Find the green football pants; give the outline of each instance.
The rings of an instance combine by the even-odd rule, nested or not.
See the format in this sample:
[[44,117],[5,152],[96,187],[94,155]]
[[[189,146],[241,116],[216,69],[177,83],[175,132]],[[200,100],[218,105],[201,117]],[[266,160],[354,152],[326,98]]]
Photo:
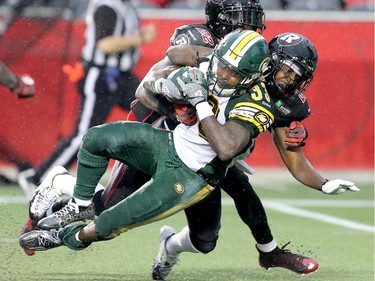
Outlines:
[[113,122],[94,127],[88,130],[83,140],[83,144],[78,154],[77,182],[74,193],[75,198],[88,199],[92,197],[96,185],[106,170],[109,159],[114,159],[134,166],[153,177],[134,193],[114,206],[100,214],[96,221],[96,231],[100,238],[110,239],[132,228],[163,219],[180,211],[198,202],[207,196],[214,188],[210,185],[199,175],[185,165],[178,156],[175,150],[173,142],[173,133],[168,131],[156,129],[149,124],[134,122]]

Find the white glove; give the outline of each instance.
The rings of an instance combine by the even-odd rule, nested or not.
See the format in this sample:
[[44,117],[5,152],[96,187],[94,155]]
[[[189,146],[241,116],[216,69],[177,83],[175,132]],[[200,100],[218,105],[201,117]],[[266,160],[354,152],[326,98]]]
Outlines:
[[170,102],[174,103],[181,100],[185,100],[185,99],[182,95],[182,91],[176,84],[176,82],[171,81],[173,80],[167,79],[162,78],[155,81],[155,88],[156,92],[161,94],[165,96]]
[[208,92],[208,84],[204,76],[204,73],[197,68],[193,67],[184,67],[180,69],[184,71],[180,77],[176,77],[177,82],[182,90],[183,94],[186,99],[191,105],[195,107],[198,103],[203,102],[207,100]]
[[336,180],[331,180],[322,185],[322,192],[326,194],[335,195],[337,195],[343,193],[347,191],[359,192],[361,190],[355,186],[355,184],[349,181],[338,179],[334,179]]

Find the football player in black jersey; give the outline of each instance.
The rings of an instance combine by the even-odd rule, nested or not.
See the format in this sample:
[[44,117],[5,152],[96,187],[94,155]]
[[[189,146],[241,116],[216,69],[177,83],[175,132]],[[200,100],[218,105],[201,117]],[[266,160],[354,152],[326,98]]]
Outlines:
[[[356,192],[360,190],[353,183],[345,180],[337,179],[328,181],[315,170],[303,153],[301,147],[305,145],[304,141],[308,134],[300,122],[310,115],[310,108],[304,92],[312,81],[314,72],[317,66],[318,56],[315,48],[311,41],[301,34],[293,33],[284,33],[276,36],[269,43],[271,57],[270,66],[264,73],[266,86],[274,107],[275,120],[270,129],[276,146],[285,164],[293,176],[299,181],[307,186],[327,194],[339,194],[348,190]],[[153,264],[153,279],[158,280],[164,280],[178,260],[178,255],[182,252],[199,252],[207,253],[207,249],[212,250],[215,245],[210,241],[203,239],[207,237],[214,237],[215,233],[220,227],[220,221],[214,222],[216,218],[220,218],[220,207],[213,202],[220,200],[219,190],[205,201],[186,210],[188,221],[188,225],[178,233],[170,226],[164,226],[160,232],[160,251]],[[259,218],[266,222],[263,206],[257,204],[258,199],[249,182],[233,181],[243,173],[234,167],[229,170],[225,179],[221,181],[220,187],[228,193],[234,200],[237,209],[243,221],[249,226],[257,243],[256,247],[259,252],[259,264],[266,268],[281,266],[301,274],[305,274],[317,271],[318,263],[312,259],[285,251],[284,247],[279,249],[273,239],[265,243],[259,243],[256,234],[258,230],[267,229],[259,222]],[[213,51],[204,47],[180,45],[169,49],[167,53],[171,61],[184,65],[196,65],[203,56]],[[264,232],[270,236],[261,236],[261,239],[272,239],[271,232]],[[257,214],[255,209],[251,209],[255,202],[259,213]]]

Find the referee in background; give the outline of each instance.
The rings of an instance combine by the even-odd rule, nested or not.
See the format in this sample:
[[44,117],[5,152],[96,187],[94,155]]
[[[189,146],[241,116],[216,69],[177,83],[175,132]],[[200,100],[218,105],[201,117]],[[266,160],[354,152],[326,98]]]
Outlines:
[[74,162],[83,136],[90,127],[104,123],[114,106],[118,105],[125,110],[130,110],[130,105],[140,81],[131,71],[140,58],[140,44],[153,42],[155,35],[155,27],[151,25],[140,27],[140,21],[137,11],[130,0],[91,0],[88,6],[86,17],[86,27],[85,36],[86,42],[82,50],[82,63],[84,70],[84,75],[77,85],[80,93],[80,105],[77,119],[73,133],[68,137],[60,141],[58,145],[39,167],[25,170],[20,172],[18,178],[19,184],[29,200],[34,190],[44,178],[52,167],[60,165],[68,169]]

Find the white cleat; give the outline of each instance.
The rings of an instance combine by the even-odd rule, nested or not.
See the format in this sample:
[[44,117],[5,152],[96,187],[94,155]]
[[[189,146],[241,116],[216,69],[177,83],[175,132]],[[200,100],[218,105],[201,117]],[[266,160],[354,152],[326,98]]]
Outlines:
[[38,221],[45,216],[46,212],[53,204],[59,200],[59,196],[62,196],[60,189],[54,187],[53,182],[56,176],[61,175],[68,174],[68,171],[64,167],[60,166],[56,166],[52,168],[45,178],[35,191],[30,202],[29,212],[30,218],[34,221]]
[[176,233],[175,229],[171,227],[166,225],[160,229],[160,245],[159,252],[152,265],[152,276],[153,280],[165,280],[175,264],[179,262],[178,258],[179,254],[175,255],[169,255],[167,251],[165,246],[168,239]]

